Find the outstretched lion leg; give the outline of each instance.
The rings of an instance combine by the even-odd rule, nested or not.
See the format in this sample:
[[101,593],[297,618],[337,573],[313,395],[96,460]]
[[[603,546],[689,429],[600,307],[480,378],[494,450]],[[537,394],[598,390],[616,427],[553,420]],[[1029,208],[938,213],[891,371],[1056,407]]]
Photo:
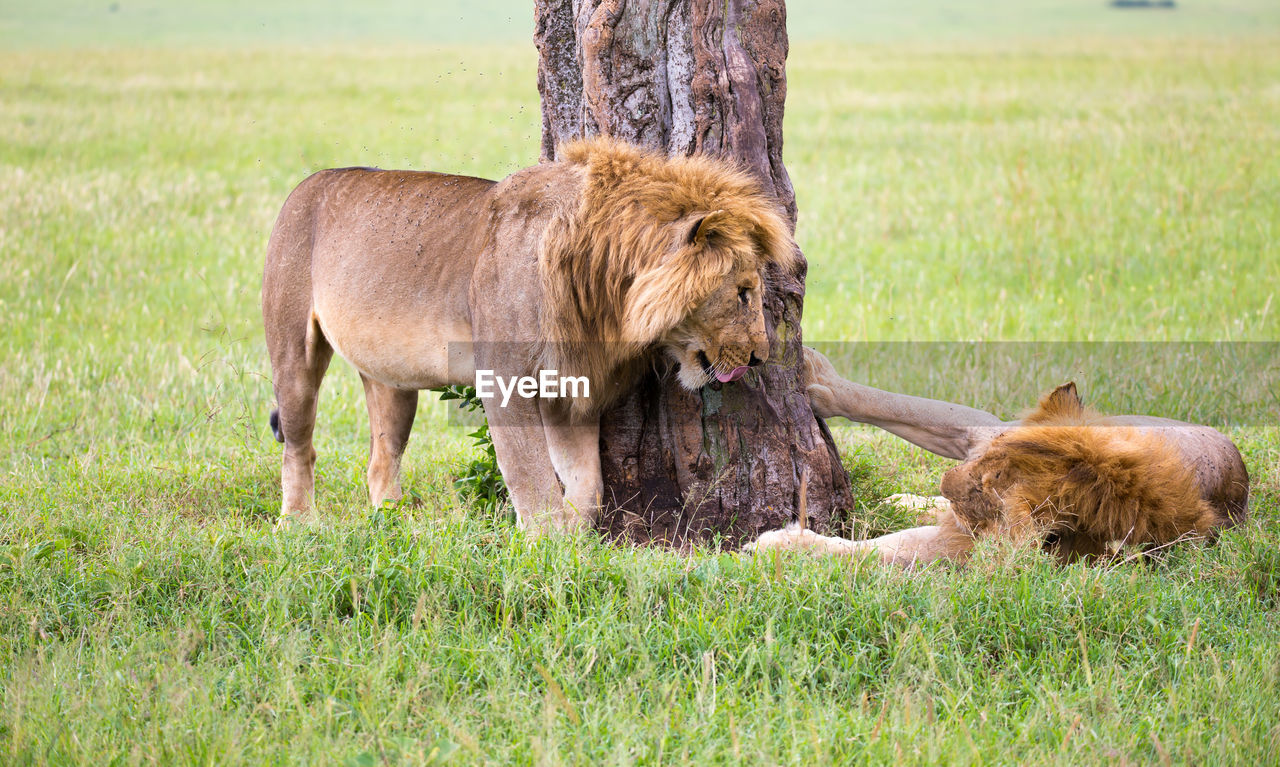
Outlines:
[[859,548],[859,543],[838,537],[820,535],[808,529],[802,529],[796,521],[783,528],[765,532],[755,541],[744,546],[743,551],[757,553],[768,550],[804,550],[819,554],[853,556],[869,552],[869,548]]
[[785,528],[765,533],[756,541],[743,548],[747,551],[756,552],[773,549],[805,550],[820,554],[839,555],[860,559],[867,556],[875,556],[881,563],[905,566],[941,561],[963,561],[974,546],[974,538],[948,510],[938,514],[938,524],[911,528],[869,540],[853,541],[831,536],[823,536],[793,524]]
[[972,533],[956,520],[950,511],[944,511],[938,514],[937,524],[910,528],[873,539],[853,543],[856,547],[874,549],[884,563],[906,566],[942,561],[963,562],[976,543]]
[[416,416],[418,391],[392,388],[361,374],[370,421],[370,452],[367,477],[371,504],[376,507],[388,500],[398,500],[403,496],[400,481],[400,463]]
[[586,529],[593,524],[604,491],[601,471],[598,417],[592,417],[585,423],[573,423],[564,408],[550,406],[550,400],[541,400],[541,411],[549,456],[564,490],[563,526],[568,529]]
[[804,380],[814,413],[823,418],[842,416],[852,421],[874,425],[929,451],[952,459],[963,460],[1009,425],[991,413],[959,405],[925,398],[893,393],[851,382],[838,375],[827,358],[812,348],[804,347],[805,367]]

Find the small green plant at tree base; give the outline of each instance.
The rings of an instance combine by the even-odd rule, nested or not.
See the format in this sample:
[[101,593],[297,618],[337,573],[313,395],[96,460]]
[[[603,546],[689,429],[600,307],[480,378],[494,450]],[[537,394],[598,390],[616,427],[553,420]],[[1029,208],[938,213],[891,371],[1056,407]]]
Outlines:
[[[478,428],[467,435],[474,440],[474,446],[480,450],[480,456],[470,461],[459,478],[454,481],[455,488],[466,502],[477,504],[486,512],[495,512],[507,500],[507,490],[497,463],[495,449],[486,419],[482,421]],[[459,409],[465,412],[482,411],[482,401],[478,398],[475,388],[470,386],[448,386],[431,390],[439,393],[442,401],[457,400]]]

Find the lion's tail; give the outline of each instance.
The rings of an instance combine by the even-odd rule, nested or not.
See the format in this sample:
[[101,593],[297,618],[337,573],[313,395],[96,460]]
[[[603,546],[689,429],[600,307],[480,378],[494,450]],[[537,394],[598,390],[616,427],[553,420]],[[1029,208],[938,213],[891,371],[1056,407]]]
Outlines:
[[284,443],[284,436],[280,427],[279,410],[278,408],[272,410],[269,417],[269,425],[276,440],[281,443]]

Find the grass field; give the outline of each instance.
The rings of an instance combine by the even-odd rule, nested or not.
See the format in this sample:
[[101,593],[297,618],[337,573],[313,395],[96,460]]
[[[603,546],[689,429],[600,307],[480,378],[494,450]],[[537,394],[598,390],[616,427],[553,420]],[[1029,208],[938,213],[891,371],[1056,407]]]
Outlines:
[[[475,2],[456,25],[435,5],[429,33],[407,32],[418,4],[390,5],[372,21],[335,2],[306,13],[286,4],[129,4],[118,22],[83,3],[0,4],[0,764],[688,763],[1274,763],[1280,744],[1280,453],[1274,390],[1256,395],[1246,416],[1232,397],[1205,398],[1202,415],[1229,423],[1254,479],[1253,520],[1210,549],[1183,548],[1158,563],[1057,567],[1032,554],[985,549],[969,568],[906,573],[829,561],[624,549],[589,538],[528,540],[507,519],[461,505],[450,486],[471,450],[441,404],[424,404],[405,468],[413,500],[375,513],[364,503],[365,414],[357,376],[337,362],[324,386],[318,432],[318,498],[329,525],[275,535],[279,452],[265,425],[271,397],[256,297],[266,235],[287,191],[315,168],[365,163],[499,176],[536,160],[539,124],[533,53],[523,15]],[[1206,2],[1144,17],[1063,2],[993,4],[987,18],[913,0],[910,15],[793,1],[786,158],[802,209],[798,237],[811,263],[805,332],[811,341],[1251,342],[1245,379],[1276,374],[1265,344],[1280,343],[1280,20],[1269,2]],[[835,429],[870,532],[909,524],[874,501],[894,491],[931,492],[948,463],[868,429]],[[1086,396],[1128,410],[1180,404],[1116,369],[1073,369]],[[1060,368],[1009,373],[1033,390],[1060,382]],[[917,380],[887,379],[925,395],[939,392],[924,372]],[[997,402],[1008,415],[1030,402]]]

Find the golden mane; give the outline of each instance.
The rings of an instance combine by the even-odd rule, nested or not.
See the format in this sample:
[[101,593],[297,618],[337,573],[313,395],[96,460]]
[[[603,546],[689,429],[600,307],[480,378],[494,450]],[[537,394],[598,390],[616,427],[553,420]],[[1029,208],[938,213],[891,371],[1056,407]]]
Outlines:
[[1103,540],[1122,540],[1129,544],[1164,543],[1187,537],[1211,537],[1218,517],[1209,503],[1202,498],[1193,473],[1175,446],[1157,433],[1129,426],[1109,426],[1099,422],[1103,417],[1080,403],[1073,384],[1067,384],[1044,396],[1037,408],[1023,418],[1025,425],[1010,430],[993,441],[986,457],[1002,463],[1014,483],[1001,495],[1007,516],[1014,523],[1021,519],[1054,529],[1080,531]]
[[669,158],[612,139],[599,138],[562,145],[559,162],[584,173],[585,184],[576,210],[556,217],[544,234],[538,270],[543,289],[541,366],[564,375],[586,376],[592,381],[592,398],[574,400],[574,408],[599,411],[616,397],[622,382],[634,380],[634,368],[644,363],[644,354],[661,336],[684,321],[727,277],[744,267],[759,269],[769,264],[792,270],[800,260],[787,220],[776,202],[749,173],[727,162],[702,156]]

